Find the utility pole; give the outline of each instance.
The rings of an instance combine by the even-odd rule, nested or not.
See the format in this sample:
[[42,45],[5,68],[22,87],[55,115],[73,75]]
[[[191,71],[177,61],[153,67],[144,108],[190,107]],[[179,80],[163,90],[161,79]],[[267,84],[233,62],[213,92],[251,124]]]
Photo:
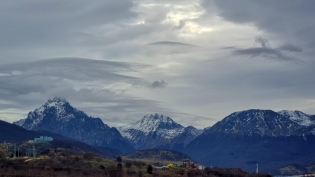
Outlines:
[[18,148],[18,159],[20,156],[19,145]]

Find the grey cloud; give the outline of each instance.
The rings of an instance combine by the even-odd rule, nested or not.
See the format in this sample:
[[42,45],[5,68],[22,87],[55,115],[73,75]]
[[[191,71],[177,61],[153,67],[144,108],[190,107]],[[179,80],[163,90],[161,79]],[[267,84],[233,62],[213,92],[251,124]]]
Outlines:
[[181,42],[166,41],[160,41],[158,42],[151,43],[148,45],[158,45],[173,46],[187,46],[194,47],[198,47],[198,46],[190,44],[180,43]]
[[164,88],[169,84],[167,83],[163,80],[159,80],[161,81],[154,81],[150,86],[150,87],[155,88]]
[[[267,1],[251,0],[237,0],[233,1],[225,0],[214,0],[216,6],[218,10],[218,15],[229,21],[240,23],[245,23],[254,25],[259,29],[275,34],[284,39],[288,39],[302,43],[306,47],[311,48],[308,43],[315,40],[314,30],[315,28],[315,22],[313,19],[315,15],[315,1],[309,0],[305,0],[297,1],[293,0],[279,1],[265,0]],[[204,0],[202,2],[203,6],[207,9],[209,13],[212,13],[213,7],[212,1]]]
[[278,49],[278,50],[283,51],[297,52],[301,52],[304,51],[300,48],[292,44],[288,43],[287,44],[281,45]]
[[173,28],[175,30],[181,30],[184,26],[185,28],[186,22],[186,20],[180,20],[178,25]]
[[44,44],[45,46],[56,47],[55,45],[64,46],[75,43],[76,39],[71,36],[72,33],[78,31],[83,31],[111,23],[118,23],[128,19],[134,18],[138,15],[131,10],[133,3],[128,0],[87,1],[80,0],[70,1],[66,1],[58,0],[54,1],[50,0],[44,1],[33,0],[29,1],[23,1],[5,1],[1,3],[0,18],[0,23],[4,26],[0,30],[0,48],[21,47],[28,47],[35,46],[40,47]]
[[261,37],[257,37],[255,40],[255,42],[259,44],[264,48],[265,48],[270,46],[268,40]]
[[257,57],[259,56],[267,59],[271,59],[279,61],[288,61],[301,62],[301,60],[295,57],[284,53],[276,49],[260,47],[261,48],[256,48],[240,49],[233,51],[233,54],[238,55],[248,56],[253,57]]
[[227,47],[223,47],[220,49],[225,50],[229,50],[236,49],[238,48],[234,46],[231,46]]
[[268,40],[261,37],[256,37],[255,42],[262,46],[260,47],[256,47],[243,49],[239,49],[235,47],[231,47],[223,48],[224,50],[228,49],[233,50],[232,54],[236,55],[253,57],[262,57],[266,59],[270,59],[280,61],[284,61],[303,62],[300,59],[287,53],[284,52],[287,51],[301,51],[296,47],[290,44],[283,45],[278,48],[272,48],[269,44]]
[[0,76],[0,82],[2,83],[0,87],[0,95],[4,97],[27,94],[33,92],[43,92],[50,89],[71,84],[72,82],[76,82],[78,85],[82,84],[81,87],[87,84],[86,86],[92,86],[101,87],[105,84],[111,84],[119,82],[130,84],[146,85],[150,82],[132,76],[128,76],[128,73],[132,73],[142,68],[148,67],[148,65],[139,64],[133,63],[92,60],[80,58],[58,58],[56,59],[49,59],[33,62],[18,64],[4,65],[0,67],[1,73],[5,76]]

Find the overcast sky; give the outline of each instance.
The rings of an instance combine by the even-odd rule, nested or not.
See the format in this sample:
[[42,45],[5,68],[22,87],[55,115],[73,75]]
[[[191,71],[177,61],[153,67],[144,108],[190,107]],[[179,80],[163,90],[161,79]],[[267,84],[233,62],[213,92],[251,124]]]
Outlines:
[[67,99],[72,106],[84,111],[90,116],[99,117],[110,126],[119,126],[134,122],[147,114],[159,113],[169,116],[182,125],[191,125],[202,128],[212,125],[232,112],[250,109],[299,110],[309,114],[315,114],[315,1],[311,0],[194,0],[88,0],[27,0],[3,0],[0,5],[0,119],[12,122],[26,117],[28,112],[38,108],[50,98],[57,96]]

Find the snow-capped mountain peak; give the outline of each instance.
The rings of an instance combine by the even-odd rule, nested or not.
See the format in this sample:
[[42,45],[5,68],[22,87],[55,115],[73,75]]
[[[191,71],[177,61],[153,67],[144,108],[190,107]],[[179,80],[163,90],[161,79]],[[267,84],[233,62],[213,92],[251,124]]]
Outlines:
[[[181,141],[182,144],[187,143],[186,141],[190,141],[203,132],[203,130],[199,130],[191,126],[185,128],[185,127],[177,123],[172,119],[170,117],[158,114],[147,114],[141,119],[134,123],[124,126],[118,128],[122,136],[128,139],[137,149],[150,148],[154,148],[159,147],[163,145],[167,146],[172,147],[174,143]],[[180,140],[176,140],[180,137]]]
[[304,135],[313,134],[314,128],[314,117],[298,111],[287,111],[275,112],[271,110],[264,110],[252,109],[233,113],[217,123],[204,133],[214,133],[212,132],[220,133],[238,135],[252,136],[256,135],[265,136],[274,136],[272,137],[281,136],[300,136]]
[[119,130],[126,129],[133,129],[141,131],[145,133],[146,135],[150,133],[150,132],[154,132],[160,129],[170,130],[171,129],[183,129],[184,127],[174,121],[169,117],[163,115],[155,114],[148,114],[143,117],[143,118],[136,122],[129,125],[124,126],[119,128]]
[[75,114],[80,114],[85,116],[82,117],[88,117],[85,113],[74,108],[70,105],[68,101],[62,98],[58,97],[54,97],[53,99],[50,99],[44,104],[40,107],[35,109],[35,110],[28,113],[27,121],[25,118],[13,123],[15,124],[31,130],[33,129],[43,122],[43,119],[48,117],[52,117],[58,121],[65,122],[67,122],[72,119],[75,118]]
[[313,117],[312,119],[312,116],[308,114],[306,114],[300,111],[294,110],[296,111],[283,110],[281,111],[278,112],[278,113],[286,117],[300,125],[304,126],[308,126],[315,125],[315,121]]
[[69,103],[66,99],[59,97],[54,97],[53,99],[49,99],[43,106],[49,107],[54,106],[61,106],[65,104],[69,104]]
[[31,130],[46,130],[82,141],[95,146],[99,146],[119,148],[120,150],[127,151],[134,149],[119,133],[116,128],[111,128],[106,124],[99,118],[90,117],[85,113],[71,106],[69,102],[62,98],[55,97],[55,98],[49,100],[44,104],[40,107],[29,113],[27,118],[13,123],[26,129]]

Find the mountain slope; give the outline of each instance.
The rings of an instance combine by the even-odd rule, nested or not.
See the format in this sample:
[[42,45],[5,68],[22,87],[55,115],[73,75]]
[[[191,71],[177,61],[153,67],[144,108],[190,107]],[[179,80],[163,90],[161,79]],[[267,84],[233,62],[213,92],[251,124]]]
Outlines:
[[300,119],[306,120],[306,118],[301,117],[303,114],[299,118],[295,117],[296,121],[294,121],[288,116],[283,115],[278,113],[271,110],[246,110],[248,111],[235,112],[225,118],[217,123],[213,126],[207,131],[208,133],[213,132],[224,134],[254,136],[252,135],[267,136],[301,136],[310,134],[314,134],[313,133],[314,124],[305,125],[302,123],[298,123],[298,121],[303,121]]
[[29,140],[34,138],[38,136],[38,135],[36,132],[30,131],[16,125],[11,124],[7,122],[0,120],[0,140],[1,142],[5,141],[10,142],[16,142]]
[[169,117],[157,114],[151,114],[143,117],[143,118],[136,122],[126,126],[120,127],[118,129],[123,136],[130,141],[133,146],[137,149],[150,149],[154,148],[173,149],[182,150],[183,146],[202,133],[202,130],[198,130],[191,126],[186,128],[181,125],[177,123]]
[[315,126],[315,116],[307,114],[306,114],[300,111],[294,111],[282,110],[284,111],[279,111],[278,113],[284,116],[292,121],[297,123],[298,124],[302,126]]
[[100,118],[96,118],[90,117],[82,111],[78,110],[74,108],[64,99],[59,98],[55,98],[49,100],[42,106],[29,113],[27,118],[13,123],[29,130],[46,130],[72,138],[86,143],[95,146],[102,146],[122,150],[120,151],[127,152],[131,151],[134,149],[120,134],[116,128],[110,128],[108,125],[104,124]]
[[265,172],[272,172],[274,175],[279,173],[278,169],[289,165],[295,163],[302,165],[309,165],[315,162],[313,158],[315,154],[313,148],[315,144],[314,127],[312,124],[304,124],[302,120],[308,120],[309,118],[303,118],[304,114],[300,113],[292,119],[292,114],[287,114],[282,111],[281,114],[270,110],[247,110],[233,113],[217,123],[187,145],[184,152],[200,162],[206,165],[226,167],[239,167],[249,171],[255,171],[255,165],[257,161],[261,164],[260,169]]

